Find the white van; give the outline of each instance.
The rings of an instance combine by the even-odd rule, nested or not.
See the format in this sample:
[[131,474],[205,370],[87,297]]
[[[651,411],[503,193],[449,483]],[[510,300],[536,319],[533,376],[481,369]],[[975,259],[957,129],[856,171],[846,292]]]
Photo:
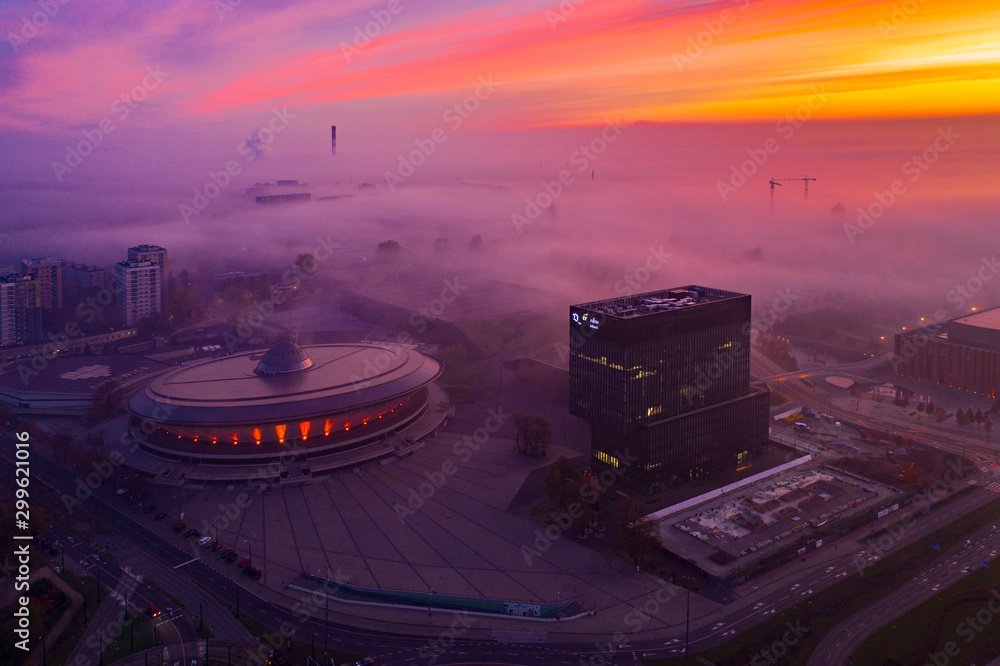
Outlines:
[[199,546],[204,547],[210,544],[212,540],[212,536],[205,536],[200,538],[197,542]]

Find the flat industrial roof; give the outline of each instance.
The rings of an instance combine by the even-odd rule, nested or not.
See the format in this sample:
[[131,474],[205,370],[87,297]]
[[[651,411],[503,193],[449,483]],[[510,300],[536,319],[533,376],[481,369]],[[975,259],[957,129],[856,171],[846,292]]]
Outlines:
[[683,286],[579,304],[570,307],[587,310],[618,318],[630,318],[650,315],[728,299],[745,297],[745,294],[720,290],[697,285]]
[[1000,331],[1000,307],[997,307],[953,320],[955,323],[964,324],[969,326]]
[[114,380],[120,384],[134,380],[142,376],[166,369],[167,365],[133,354],[102,355],[47,357],[44,367],[36,371],[29,359],[11,366],[11,370],[0,377],[0,389],[9,394],[15,392],[75,394],[95,393],[105,381]]

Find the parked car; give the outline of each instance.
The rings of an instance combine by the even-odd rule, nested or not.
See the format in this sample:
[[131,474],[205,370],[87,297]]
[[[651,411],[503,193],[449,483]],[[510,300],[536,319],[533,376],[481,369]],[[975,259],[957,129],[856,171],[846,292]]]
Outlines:
[[160,512],[162,513],[158,513],[154,518],[154,521],[158,521],[161,520],[167,516],[168,515],[164,512]]
[[156,606],[152,604],[148,606],[147,612],[149,613],[150,617],[154,618],[160,615],[161,613]]

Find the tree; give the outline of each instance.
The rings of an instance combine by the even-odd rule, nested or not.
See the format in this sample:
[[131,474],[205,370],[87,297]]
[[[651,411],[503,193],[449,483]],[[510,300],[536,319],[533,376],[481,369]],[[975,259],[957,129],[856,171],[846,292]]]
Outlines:
[[969,418],[967,414],[960,409],[956,410],[956,421],[959,425],[964,426],[969,423]]
[[977,423],[982,423],[984,419],[984,415],[982,409],[980,408],[976,411],[975,415],[975,419]]
[[522,443],[526,444],[526,431],[528,421],[526,415],[519,411],[515,411],[512,415],[515,427],[515,437],[516,449],[518,452],[522,452]]
[[547,469],[544,477],[546,492],[549,499],[563,511],[567,511],[571,503],[577,501],[582,483],[582,475],[565,456],[559,456]]
[[646,554],[656,542],[652,535],[654,524],[648,517],[643,515],[641,505],[636,500],[626,500],[620,513],[621,523],[619,527],[619,546],[632,558],[635,565],[640,566],[644,562]]
[[529,424],[526,431],[528,442],[528,453],[533,457],[543,456],[546,455],[548,445],[552,436],[552,431],[551,422],[547,419],[541,416],[536,416]]
[[925,408],[923,403],[919,402],[918,403],[915,409],[919,412],[924,412]]
[[470,239],[469,247],[471,251],[477,252],[482,250],[482,237],[480,234],[476,234]]
[[397,241],[390,239],[379,243],[377,247],[377,251],[386,255],[393,255],[397,254],[401,251],[402,247]]

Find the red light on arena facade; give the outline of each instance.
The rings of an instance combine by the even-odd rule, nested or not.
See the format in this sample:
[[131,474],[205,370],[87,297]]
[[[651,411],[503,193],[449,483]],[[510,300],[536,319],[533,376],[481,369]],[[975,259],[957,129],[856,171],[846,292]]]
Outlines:
[[234,446],[238,444],[238,432],[234,431],[230,436],[231,440],[232,438],[233,444]]
[[301,435],[301,440],[306,441],[308,434],[311,429],[311,421],[303,421],[298,424]]
[[259,444],[262,437],[262,429],[259,427],[253,427],[251,431],[252,438]]
[[279,443],[283,443],[285,435],[287,428],[286,424],[275,425],[275,430],[278,437]]
[[330,419],[326,419],[324,422],[324,436],[329,436],[330,432],[331,432],[335,422]]

